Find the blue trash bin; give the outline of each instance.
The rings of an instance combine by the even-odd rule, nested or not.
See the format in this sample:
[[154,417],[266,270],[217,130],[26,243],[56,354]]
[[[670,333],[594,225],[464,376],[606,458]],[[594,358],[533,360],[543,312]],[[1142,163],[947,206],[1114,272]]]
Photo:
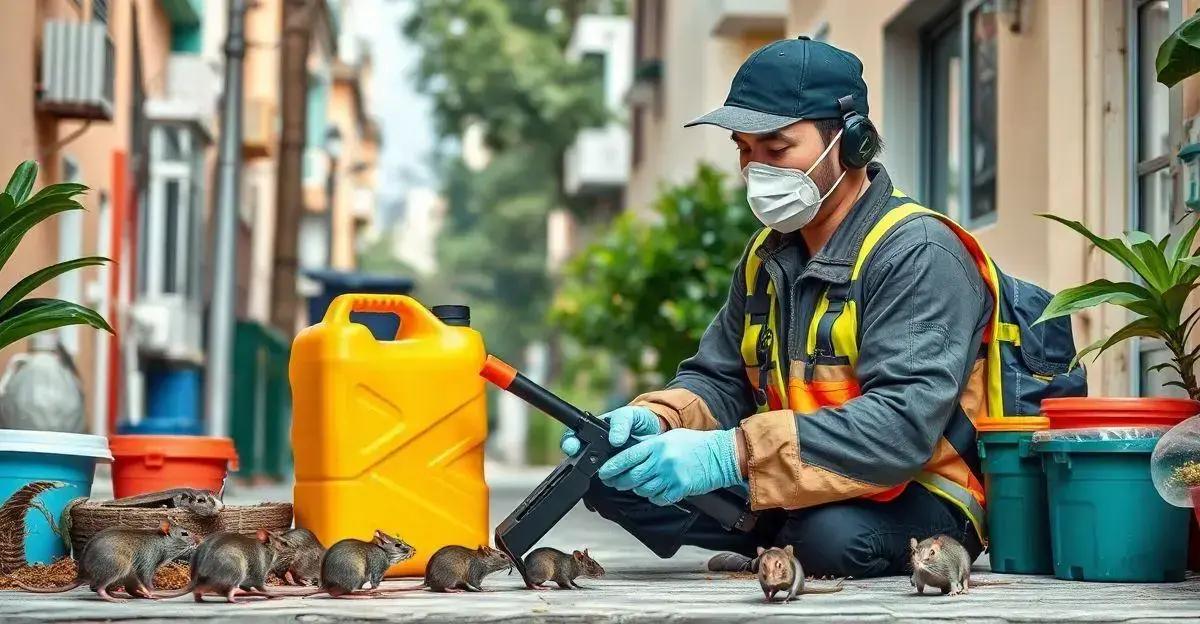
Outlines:
[[[303,272],[305,276],[320,284],[321,292],[308,298],[308,316],[310,325],[320,322],[333,299],[344,294],[377,294],[406,295],[412,292],[415,283],[411,278],[376,275],[358,272],[343,272],[331,270],[311,270]],[[351,321],[367,327],[377,340],[393,340],[399,327],[399,318],[392,314],[360,313],[351,313]]]

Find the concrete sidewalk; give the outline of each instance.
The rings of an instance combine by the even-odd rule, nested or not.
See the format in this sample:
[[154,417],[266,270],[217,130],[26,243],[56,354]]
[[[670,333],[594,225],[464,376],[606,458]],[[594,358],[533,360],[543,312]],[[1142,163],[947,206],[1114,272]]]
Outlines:
[[[285,599],[234,605],[213,602],[199,606],[189,599],[155,602],[106,603],[81,589],[58,597],[0,591],[0,622],[94,621],[240,620],[260,622],[321,621],[591,621],[608,619],[626,622],[754,621],[779,618],[828,622],[1029,621],[1125,622],[1200,621],[1200,578],[1170,585],[1122,585],[1061,582],[1051,578],[995,575],[988,573],[986,560],[977,565],[976,580],[1010,580],[1011,585],[975,588],[966,596],[915,595],[906,577],[848,581],[842,593],[808,596],[790,604],[764,604],[756,581],[703,572],[709,552],[687,547],[671,560],[660,560],[617,528],[578,505],[542,542],[566,550],[586,546],[609,572],[605,580],[580,580],[588,589],[581,591],[527,591],[516,576],[493,575],[483,582],[489,593],[448,595],[417,592],[386,600]],[[515,473],[489,471],[493,492],[492,516],[495,523],[502,519],[545,473],[537,470]],[[256,488],[250,491],[230,489],[229,502],[285,499],[291,495],[287,488]],[[414,581],[393,581],[384,585],[403,586]]]

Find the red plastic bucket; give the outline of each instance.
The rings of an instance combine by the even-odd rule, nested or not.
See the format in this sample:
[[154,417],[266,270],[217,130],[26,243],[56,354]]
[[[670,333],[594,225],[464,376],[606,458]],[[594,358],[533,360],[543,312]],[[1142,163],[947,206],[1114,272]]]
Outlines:
[[1173,426],[1200,413],[1200,402],[1178,398],[1054,398],[1042,400],[1041,411],[1050,420],[1049,429],[1057,429],[1154,426]]
[[114,460],[112,466],[114,496],[118,498],[179,487],[188,487],[220,492],[228,471],[236,471],[238,467],[237,455],[231,438],[185,436],[123,435],[111,437],[109,443]]

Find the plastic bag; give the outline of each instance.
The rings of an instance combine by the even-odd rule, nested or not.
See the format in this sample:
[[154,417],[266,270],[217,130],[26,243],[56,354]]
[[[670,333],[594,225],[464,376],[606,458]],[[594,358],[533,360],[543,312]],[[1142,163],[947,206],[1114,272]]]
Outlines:
[[1122,427],[1075,429],[1054,429],[1038,431],[1033,434],[1032,439],[1034,443],[1052,441],[1086,442],[1091,441],[1126,440],[1138,440],[1159,438],[1169,432],[1171,428],[1167,426],[1159,427]]
[[1190,492],[1191,487],[1200,487],[1200,416],[1194,416],[1175,426],[1160,439],[1151,456],[1151,473],[1154,485],[1162,498],[1176,507],[1194,507]]

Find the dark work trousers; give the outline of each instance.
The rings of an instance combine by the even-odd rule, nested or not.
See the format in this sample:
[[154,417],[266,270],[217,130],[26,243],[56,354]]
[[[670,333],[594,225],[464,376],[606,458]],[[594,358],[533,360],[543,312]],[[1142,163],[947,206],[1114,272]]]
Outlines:
[[669,559],[684,544],[716,551],[731,551],[754,557],[757,547],[792,546],[806,573],[810,575],[852,576],[858,578],[905,574],[910,572],[910,537],[919,540],[938,534],[946,534],[961,542],[973,560],[981,553],[982,547],[972,523],[957,508],[913,482],[897,498],[885,503],[861,499],[854,499],[797,510],[765,510],[760,513],[754,530],[747,534],[726,530],[710,517],[671,506],[660,507],[631,492],[622,492],[603,485],[596,477],[584,499],[587,507],[619,525],[660,557]]

